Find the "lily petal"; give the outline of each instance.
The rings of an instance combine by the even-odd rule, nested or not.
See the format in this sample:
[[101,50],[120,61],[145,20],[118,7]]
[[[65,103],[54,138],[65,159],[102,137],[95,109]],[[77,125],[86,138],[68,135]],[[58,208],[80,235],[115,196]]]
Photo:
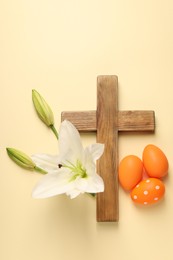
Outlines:
[[33,190],[32,195],[33,198],[46,198],[61,194],[65,193],[74,189],[74,182],[69,182],[69,174],[66,170],[66,169],[59,170],[59,171],[53,174],[48,174],[44,176],[41,180],[35,187]]
[[68,190],[70,191],[66,192],[66,195],[70,196],[71,199],[73,199],[77,197],[81,192],[80,190],[76,189],[71,189],[73,190]]
[[93,144],[85,148],[83,155],[83,159],[82,160],[83,166],[84,164],[88,175],[91,176],[96,173],[96,160],[100,158],[100,157],[103,153],[104,149],[104,145],[103,144],[95,143],[97,144]]
[[59,161],[59,157],[55,155],[41,154],[36,154],[31,156],[32,160],[36,163],[35,164],[41,168],[42,168],[49,172],[52,171],[57,171],[59,169],[58,164],[60,163]]
[[62,159],[64,158],[72,162],[77,158],[79,159],[83,150],[83,149],[80,136],[79,133],[72,123],[66,120],[64,120],[61,124],[59,134],[59,145],[60,155]]
[[89,152],[92,156],[94,161],[98,160],[102,155],[104,151],[104,144],[96,143],[97,144],[93,144],[87,147],[86,150],[87,148]]
[[86,170],[88,176],[93,176],[91,175],[95,174],[96,168],[96,166],[91,153],[90,152],[88,148],[87,147],[83,153],[82,159],[82,163],[84,166],[84,167]]
[[104,190],[104,184],[103,180],[98,174],[94,174],[93,176],[88,178],[87,183],[87,187],[85,188],[85,192],[92,193],[96,193],[105,191]]

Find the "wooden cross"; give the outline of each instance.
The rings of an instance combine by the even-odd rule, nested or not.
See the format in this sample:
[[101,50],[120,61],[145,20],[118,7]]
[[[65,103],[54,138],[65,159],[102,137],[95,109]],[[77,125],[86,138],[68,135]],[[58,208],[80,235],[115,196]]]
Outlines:
[[155,126],[155,120],[154,111],[118,111],[118,80],[117,76],[99,76],[97,79],[97,111],[68,112],[62,112],[61,117],[62,121],[66,119],[73,123],[80,132],[90,132],[97,131],[97,143],[105,143],[105,148],[104,153],[97,163],[97,171],[104,180],[105,188],[104,193],[97,193],[97,222],[117,222],[119,217],[118,200],[118,133],[119,131],[154,132]]

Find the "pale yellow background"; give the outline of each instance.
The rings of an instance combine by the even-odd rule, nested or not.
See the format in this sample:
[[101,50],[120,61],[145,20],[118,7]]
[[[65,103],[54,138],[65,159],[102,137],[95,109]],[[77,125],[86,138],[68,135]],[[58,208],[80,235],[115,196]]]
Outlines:
[[[173,104],[173,0],[167,0],[130,0],[27,0],[0,0],[0,111],[1,115],[0,150],[0,260],[70,260],[93,260],[98,259],[136,260],[173,260],[173,120],[172,116]],[[60,123],[60,112],[66,110],[91,110],[96,108],[96,77],[103,74],[117,74],[119,79],[119,108],[123,110],[130,109],[144,109],[154,110],[156,114],[156,133],[147,135],[121,135],[119,139],[119,159],[128,154],[135,154],[141,157],[143,148],[149,143],[154,143],[163,149],[169,160],[170,164],[169,177],[165,179],[166,191],[165,199],[159,204],[150,208],[136,207],[132,202],[129,196],[120,188],[119,194],[120,214],[120,223],[97,223],[95,216],[96,205],[94,200],[84,194],[74,200],[61,196],[43,200],[35,200],[31,198],[31,191],[41,176],[36,173],[31,173],[18,167],[8,158],[5,147],[14,147],[24,151],[29,155],[34,153],[43,152],[55,154],[57,150],[57,145],[55,137],[36,116],[31,99],[31,91],[34,87],[44,96],[54,111],[57,129]],[[82,136],[85,145],[95,142],[95,135]]]

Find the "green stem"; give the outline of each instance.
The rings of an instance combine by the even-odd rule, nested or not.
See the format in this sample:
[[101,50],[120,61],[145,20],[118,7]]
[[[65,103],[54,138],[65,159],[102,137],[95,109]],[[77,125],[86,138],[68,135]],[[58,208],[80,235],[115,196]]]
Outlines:
[[53,126],[55,125],[50,125],[51,130],[52,130],[55,135],[57,139],[59,138],[58,133],[55,127]]
[[36,171],[43,174],[47,174],[47,171],[46,171],[41,168],[37,166],[34,167],[35,171]]

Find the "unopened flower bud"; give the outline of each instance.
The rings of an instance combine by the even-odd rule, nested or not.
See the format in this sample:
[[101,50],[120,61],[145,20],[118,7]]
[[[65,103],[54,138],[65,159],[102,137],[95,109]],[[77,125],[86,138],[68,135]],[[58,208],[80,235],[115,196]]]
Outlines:
[[9,156],[15,163],[24,168],[30,170],[35,170],[39,172],[44,174],[47,173],[46,171],[36,166],[36,165],[29,156],[22,152],[16,149],[12,148],[6,148],[7,152]]
[[32,98],[34,106],[38,114],[38,115],[43,122],[48,126],[50,126],[54,124],[54,118],[53,113],[50,107],[44,99],[36,90],[32,90]]
[[44,99],[37,91],[33,89],[32,92],[32,98],[34,106],[39,117],[47,126],[51,128],[52,132],[53,131],[57,138],[58,140],[58,134],[54,126],[54,116],[52,111],[50,107]]

